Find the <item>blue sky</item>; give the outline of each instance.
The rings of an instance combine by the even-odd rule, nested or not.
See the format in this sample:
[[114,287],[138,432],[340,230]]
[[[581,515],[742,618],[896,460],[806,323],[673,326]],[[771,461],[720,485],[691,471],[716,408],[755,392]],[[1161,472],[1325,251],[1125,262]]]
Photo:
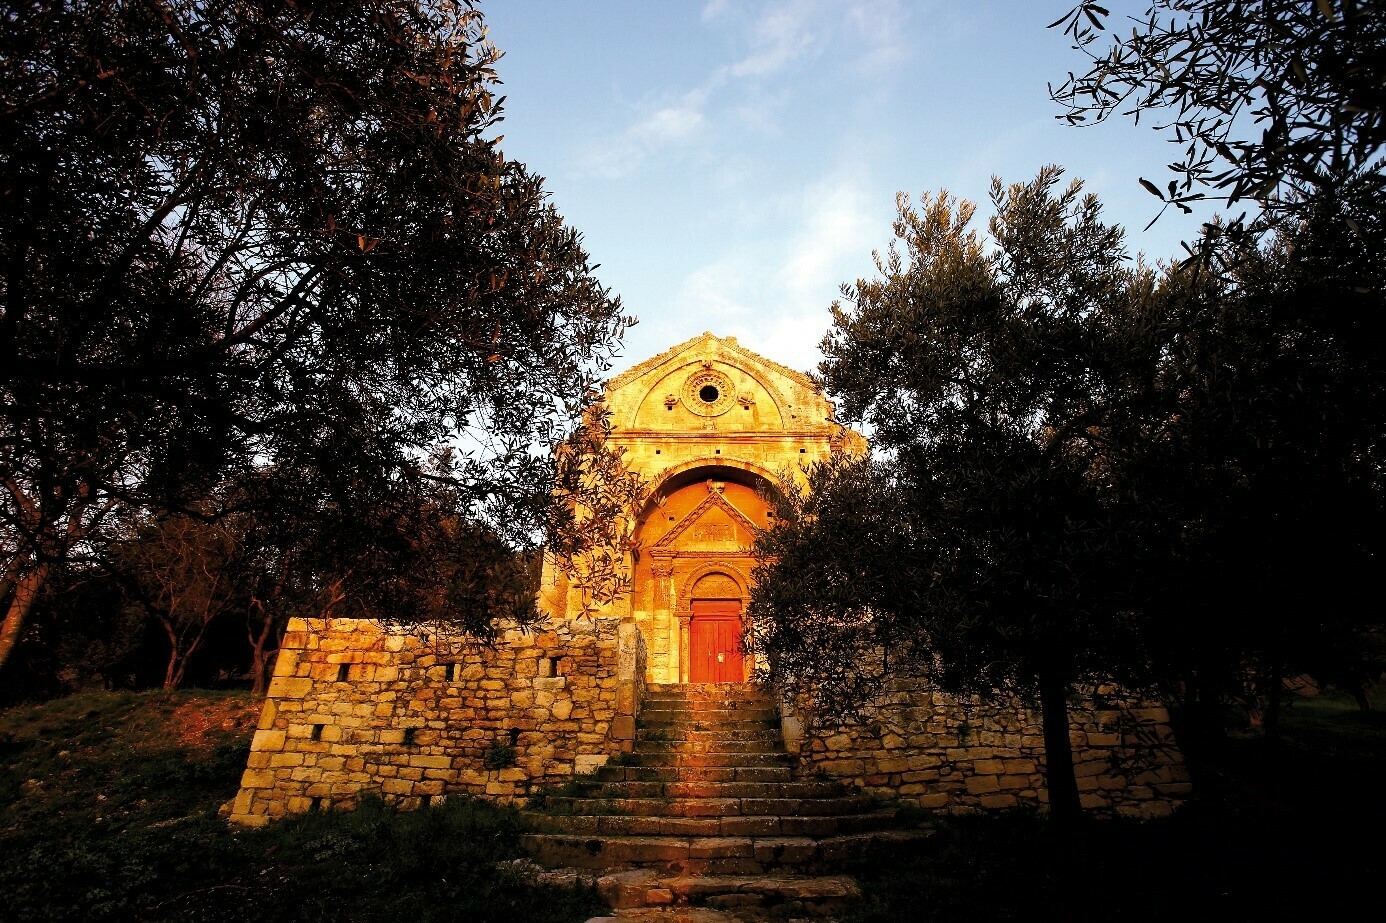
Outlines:
[[[1137,184],[1141,175],[1163,184],[1178,149],[1148,127],[1123,122],[1079,130],[1058,123],[1045,85],[1084,65],[1061,32],[1044,27],[1067,11],[1071,0],[915,0],[644,0],[507,0],[483,4],[491,39],[505,53],[498,66],[506,98],[502,149],[543,176],[562,215],[582,232],[601,279],[641,321],[627,336],[619,370],[705,330],[738,337],[743,345],[796,368],[812,369],[840,283],[872,274],[871,252],[889,244],[896,193],[946,190],[984,206],[992,174],[1010,182],[1030,179],[1044,163],[1059,163],[1101,197],[1109,221],[1126,226],[1131,247],[1152,260],[1173,257],[1201,220],[1171,213],[1143,233],[1159,204]],[[1116,23],[1123,4],[1110,4]]]

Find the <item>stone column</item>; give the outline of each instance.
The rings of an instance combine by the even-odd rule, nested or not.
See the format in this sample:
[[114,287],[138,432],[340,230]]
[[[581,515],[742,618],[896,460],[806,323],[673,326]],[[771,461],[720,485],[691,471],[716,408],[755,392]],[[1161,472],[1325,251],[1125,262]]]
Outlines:
[[[676,632],[671,631],[671,608],[673,563],[671,559],[656,559],[651,562],[651,571],[653,579],[652,617],[653,627],[659,638],[651,638],[654,649],[664,648],[665,656],[661,674],[656,679],[661,682],[677,681],[678,665],[680,661],[680,649]],[[671,680],[670,673],[675,674]]]
[[680,656],[679,681],[685,683],[690,682],[690,638],[692,615],[691,611],[677,613],[679,624],[679,646]]

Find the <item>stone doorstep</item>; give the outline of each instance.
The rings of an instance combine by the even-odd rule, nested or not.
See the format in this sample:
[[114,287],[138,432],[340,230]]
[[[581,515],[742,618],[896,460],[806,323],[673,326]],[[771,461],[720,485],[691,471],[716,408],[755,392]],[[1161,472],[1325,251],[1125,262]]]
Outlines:
[[[765,876],[664,876],[652,870],[634,870],[601,876],[597,883],[598,890],[614,909],[620,910],[673,904],[694,906],[711,903],[752,904],[777,906],[803,904],[820,909],[859,897],[861,893],[856,881],[848,876],[769,875]],[[731,902],[716,901],[722,896],[736,896],[750,900]]]
[[771,693],[768,687],[750,682],[746,683],[648,683],[645,688],[647,697],[667,696],[681,698],[699,698],[704,697],[727,698],[771,698]]
[[756,721],[777,720],[779,713],[775,705],[762,702],[744,702],[740,703],[710,702],[651,701],[647,699],[642,701],[639,716],[643,718],[654,718],[694,720],[706,720],[714,717],[729,721]]

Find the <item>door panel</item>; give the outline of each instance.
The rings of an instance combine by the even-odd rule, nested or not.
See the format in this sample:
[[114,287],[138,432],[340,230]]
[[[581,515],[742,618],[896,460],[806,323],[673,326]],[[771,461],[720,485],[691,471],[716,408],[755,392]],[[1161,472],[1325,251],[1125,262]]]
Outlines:
[[741,648],[741,604],[739,600],[693,600],[692,605],[693,617],[690,628],[690,682],[745,682],[744,654]]

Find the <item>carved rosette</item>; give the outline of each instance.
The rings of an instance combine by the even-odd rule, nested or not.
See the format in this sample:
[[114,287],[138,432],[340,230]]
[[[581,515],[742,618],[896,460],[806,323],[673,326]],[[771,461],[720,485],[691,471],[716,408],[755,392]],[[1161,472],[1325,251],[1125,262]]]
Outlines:
[[685,382],[682,391],[682,401],[685,407],[694,413],[706,417],[715,417],[727,412],[736,402],[737,398],[732,380],[726,374],[716,369],[706,367],[691,375]]

